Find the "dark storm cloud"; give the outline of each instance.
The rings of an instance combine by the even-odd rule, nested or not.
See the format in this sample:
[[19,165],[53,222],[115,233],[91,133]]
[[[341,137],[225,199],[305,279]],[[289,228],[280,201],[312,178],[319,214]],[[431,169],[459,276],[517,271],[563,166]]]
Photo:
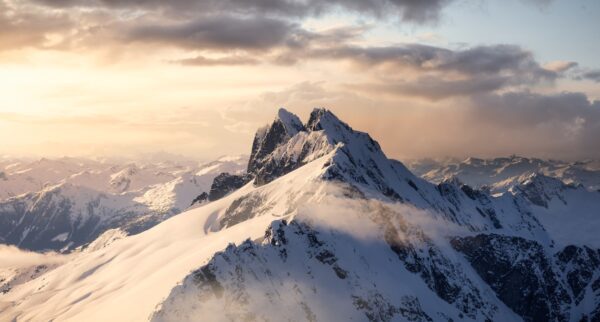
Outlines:
[[415,23],[425,23],[437,21],[443,8],[452,0],[333,0],[329,1],[313,0],[306,0],[302,1],[292,0],[174,0],[167,1],[159,0],[33,0],[37,3],[56,8],[86,7],[92,8],[127,9],[173,12],[185,16],[192,16],[200,14],[213,14],[217,13],[259,15],[274,15],[297,18],[317,15],[335,10],[343,10],[361,14],[368,14],[381,17],[386,16],[399,18],[403,21]]
[[[537,84],[541,82],[552,82],[563,75],[559,72],[543,68],[535,59],[531,53],[517,46],[502,45],[488,46],[481,46],[465,49],[452,50],[438,47],[410,44],[401,46],[379,47],[366,47],[340,46],[313,50],[308,53],[294,54],[315,59],[348,60],[367,70],[374,69],[379,78],[374,83],[353,85],[356,90],[379,91],[392,94],[423,97],[435,100],[455,96],[462,96],[494,91],[510,87]],[[410,74],[416,74],[414,78],[406,77]]]
[[600,82],[600,70],[588,70],[590,71],[583,72],[580,77],[583,79],[591,80],[595,82]]
[[533,79],[554,79],[559,75],[555,72],[545,69],[536,61],[531,53],[517,46],[507,45],[481,46],[459,50],[452,50],[444,48],[414,44],[385,47],[354,47],[348,46],[314,51],[313,55],[318,58],[347,59],[358,63],[366,67],[371,67],[381,65],[400,68],[411,68],[424,71],[456,72],[465,75],[497,75],[505,73],[509,75],[518,74]]
[[298,29],[297,25],[281,20],[270,18],[256,18],[250,19],[231,16],[212,16],[189,22],[162,24],[142,24],[134,26],[127,32],[124,38],[125,41],[139,42],[162,43],[192,49],[246,49],[251,50],[266,49],[281,45]]

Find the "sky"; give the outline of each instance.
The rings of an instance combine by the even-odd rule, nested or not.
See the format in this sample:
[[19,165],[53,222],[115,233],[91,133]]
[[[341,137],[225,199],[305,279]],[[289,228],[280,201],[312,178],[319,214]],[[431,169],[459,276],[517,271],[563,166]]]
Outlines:
[[1,155],[48,157],[73,156],[98,157],[133,157],[141,155],[178,155],[199,160],[211,160],[223,155],[248,154],[256,128],[272,121],[281,106],[306,119],[313,107],[326,107],[356,129],[370,133],[391,157],[403,159],[434,157],[493,157],[513,154],[556,159],[600,158],[600,2],[596,0],[334,0],[325,2],[316,0],[0,0],[0,151]]

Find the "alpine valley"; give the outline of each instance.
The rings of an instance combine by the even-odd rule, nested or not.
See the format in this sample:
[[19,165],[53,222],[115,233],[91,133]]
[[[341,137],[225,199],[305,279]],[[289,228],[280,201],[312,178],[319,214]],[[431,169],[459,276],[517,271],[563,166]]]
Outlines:
[[[600,195],[594,162],[563,163],[513,157],[496,160],[470,159],[459,164],[411,164],[426,180],[412,172],[400,162],[387,157],[373,137],[351,128],[327,109],[314,109],[306,122],[282,108],[272,123],[256,131],[249,158],[226,158],[200,167],[87,164],[72,160],[43,160],[28,164],[3,162],[0,174],[0,242],[13,245],[0,248],[3,257],[11,259],[0,264],[0,321],[571,321],[600,321]],[[37,253],[22,249],[61,251]]]

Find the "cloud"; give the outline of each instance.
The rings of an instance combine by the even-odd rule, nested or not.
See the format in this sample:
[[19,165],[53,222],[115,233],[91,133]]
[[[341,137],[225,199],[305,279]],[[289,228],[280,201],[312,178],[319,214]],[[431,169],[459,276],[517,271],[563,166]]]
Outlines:
[[198,56],[191,58],[176,60],[171,61],[177,64],[192,66],[229,66],[250,65],[254,65],[260,63],[258,60],[250,57],[238,56],[229,56],[214,58],[209,58],[199,55]]
[[350,85],[353,89],[392,94],[422,97],[435,100],[456,96],[463,96],[525,86],[530,86],[545,82],[552,82],[562,76],[561,72],[543,67],[535,59],[531,53],[517,46],[506,45],[479,46],[470,48],[453,50],[445,48],[415,44],[381,47],[362,47],[343,45],[312,49],[304,53],[294,53],[307,59],[346,60],[363,69],[371,72],[377,76],[371,83],[355,84]]
[[57,45],[60,40],[60,36],[53,42],[51,37],[66,33],[74,25],[67,15],[60,13],[45,12],[28,8],[21,8],[2,0],[0,0],[0,51],[5,50],[29,47],[49,48]]
[[438,21],[442,10],[453,0],[334,0],[330,1],[308,0],[175,0],[168,1],[156,0],[30,0],[17,1],[0,0],[0,24],[4,47],[14,47],[40,43],[46,40],[49,33],[58,33],[59,38],[77,39],[86,44],[94,43],[85,41],[100,35],[120,36],[124,29],[127,34],[126,40],[157,42],[182,45],[188,48],[196,48],[206,44],[231,46],[237,45],[242,48],[264,47],[275,44],[305,19],[311,17],[319,18],[326,14],[342,12],[357,16],[367,16],[418,24]]
[[568,92],[546,95],[527,92],[511,92],[500,95],[496,94],[488,94],[475,96],[471,99],[470,116],[474,122],[481,122],[495,125],[490,131],[502,131],[504,137],[515,145],[514,150],[525,151],[538,154],[555,155],[572,158],[581,157],[600,157],[600,141],[596,139],[600,136],[600,101],[591,101],[585,94]]
[[345,46],[313,51],[313,55],[320,58],[343,59],[348,59],[366,67],[372,67],[384,65],[395,68],[410,68],[423,71],[446,72],[455,72],[463,75],[484,74],[490,75],[494,74],[507,73],[513,74],[520,70],[522,74],[536,79],[547,78],[551,79],[557,77],[556,72],[542,68],[531,53],[518,46],[506,45],[479,46],[467,49],[455,50],[438,47],[415,44],[406,44],[398,46],[378,47],[361,47]]
[[[486,95],[474,96],[472,100],[474,108],[473,112],[479,117],[493,120],[508,127],[515,126],[527,126],[533,128],[542,126],[546,124],[571,124],[582,118],[589,125],[600,129],[600,101],[590,101],[585,94],[567,92],[556,94],[545,95],[527,92],[512,92],[500,95]],[[559,133],[564,135],[564,131]]]
[[159,43],[169,44],[191,49],[218,49],[222,50],[233,49],[259,50],[268,49],[282,44],[298,29],[297,25],[281,20],[270,18],[242,18],[231,16],[214,16],[200,19],[189,22],[175,23],[142,24],[131,27],[124,37],[124,41]]
[[585,79],[594,81],[595,82],[600,82],[600,69],[596,69],[594,70],[590,70],[583,72],[580,76],[581,79]]
[[83,7],[97,9],[130,10],[175,13],[185,17],[190,17],[209,14],[229,14],[263,16],[268,15],[291,18],[302,18],[321,15],[325,13],[341,10],[356,14],[384,17],[398,18],[403,21],[417,24],[435,22],[440,18],[441,12],[452,0],[423,0],[419,1],[409,0],[333,0],[329,1],[311,0],[198,0],[173,0],[169,1],[153,0],[142,1],[138,0],[34,0],[33,2],[46,6],[65,9]]
[[35,266],[43,264],[49,265],[61,263],[65,261],[69,258],[68,255],[63,255],[51,252],[44,253],[32,252],[20,249],[14,246],[0,244],[0,256],[3,260],[0,264],[0,269],[13,268],[23,268]]
[[418,97],[434,100],[438,100],[456,96],[465,96],[494,91],[501,89],[509,83],[509,79],[505,77],[477,77],[472,79],[458,80],[445,80],[434,77],[421,77],[413,81],[406,81],[400,80],[392,82],[385,82],[348,85],[348,87],[356,90],[375,94],[380,93],[384,93],[392,95]]
[[557,73],[563,73],[574,68],[578,66],[578,62],[568,61],[553,61],[545,64],[542,66],[546,69]]

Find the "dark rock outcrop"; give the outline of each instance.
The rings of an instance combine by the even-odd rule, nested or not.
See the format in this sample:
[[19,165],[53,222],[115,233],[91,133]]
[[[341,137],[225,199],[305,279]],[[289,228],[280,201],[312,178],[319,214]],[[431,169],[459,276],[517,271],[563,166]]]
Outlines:
[[527,321],[569,321],[569,313],[564,309],[571,304],[571,298],[561,282],[558,274],[553,269],[552,262],[546,255],[543,248],[539,243],[522,238],[492,234],[482,234],[472,237],[456,238],[451,241],[451,245],[458,251],[464,254],[472,266],[484,281],[495,291],[497,295],[504,303]]
[[209,196],[207,192],[203,192],[195,198],[193,199],[191,204],[192,206],[196,204],[201,204],[205,202],[209,201]]
[[247,172],[255,177],[255,184],[258,185],[266,184],[276,178],[291,171],[298,167],[298,162],[279,162],[272,155],[275,150],[286,143],[295,135],[299,132],[306,130],[299,118],[282,108],[278,111],[278,116],[271,125],[258,130],[254,139],[248,165]]
[[234,175],[227,173],[222,173],[216,177],[212,183],[210,191],[208,195],[208,200],[211,201],[217,200],[236,190],[240,188],[252,180],[252,176],[247,174],[241,175]]

